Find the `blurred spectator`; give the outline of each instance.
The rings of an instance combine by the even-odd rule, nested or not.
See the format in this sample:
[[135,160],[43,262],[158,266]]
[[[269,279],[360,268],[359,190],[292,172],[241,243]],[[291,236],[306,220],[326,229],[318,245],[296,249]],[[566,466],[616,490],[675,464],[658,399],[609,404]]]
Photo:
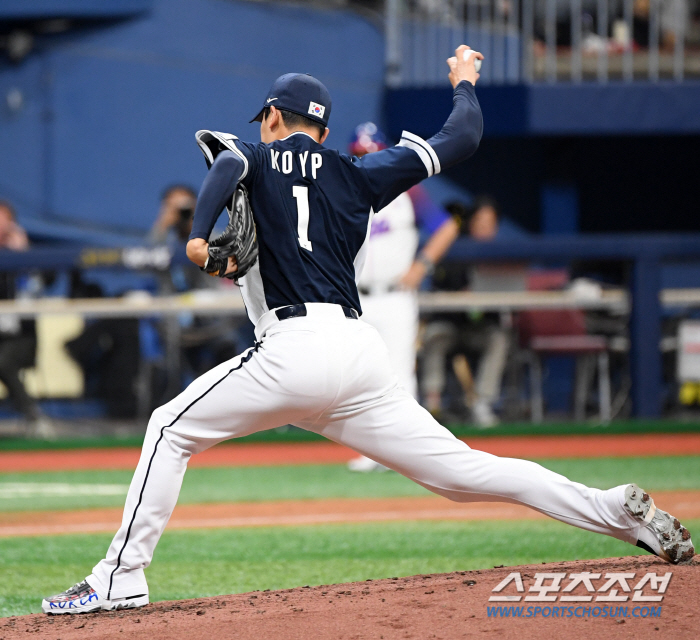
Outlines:
[[[193,188],[183,184],[176,184],[166,188],[162,195],[160,209],[156,220],[151,230],[150,239],[153,244],[165,245],[169,247],[173,255],[180,253],[184,254],[186,245],[192,225],[197,195]],[[181,261],[172,266],[169,270],[162,272],[159,281],[159,289],[161,294],[170,294],[197,289],[214,287],[217,283],[189,261]]]
[[[557,46],[571,46],[572,42],[571,33],[571,17],[572,5],[571,0],[555,0],[551,6],[543,0],[539,0],[534,4],[535,18],[535,34],[536,40],[543,44],[547,38],[547,26],[548,12],[552,9],[555,25],[554,39]],[[584,39],[587,31],[592,30],[597,21],[598,4],[596,0],[582,0],[580,7],[582,14],[582,27]],[[611,2],[607,6],[609,17],[609,24],[615,10],[615,3]]]
[[[474,384],[468,362],[463,358],[452,359],[455,373],[463,387],[466,405],[470,408],[474,422],[481,427],[492,427],[499,422],[492,408],[500,396],[501,383],[508,353],[509,332],[503,328],[498,314],[469,313],[464,316],[453,314],[436,315],[427,325],[424,334],[422,351],[421,386],[426,408],[434,414],[442,412],[442,397],[446,383],[446,363],[448,354],[479,354],[477,378]],[[460,203],[450,203],[446,209],[458,220],[462,234],[479,241],[490,241],[497,237],[499,226],[498,208],[494,200],[488,197],[477,198],[471,209]],[[457,291],[466,289],[475,282],[484,270],[484,265],[467,266],[462,263],[443,265],[436,271],[433,280],[434,287],[439,290]],[[492,271],[489,276],[494,280]]]
[[151,242],[158,244],[167,244],[174,241],[186,241],[191,229],[197,195],[195,190],[185,184],[175,184],[166,188],[162,195],[159,214],[151,231]]
[[[21,319],[17,316],[3,313],[0,317],[0,379],[7,389],[10,399],[27,420],[27,435],[49,438],[54,436],[54,428],[41,412],[37,403],[27,392],[20,378],[20,371],[35,366],[37,345],[36,324],[33,319]],[[0,201],[0,249],[7,249],[17,251],[26,250],[29,246],[27,234],[16,222],[14,209],[8,201]],[[17,296],[16,274],[4,272],[0,274],[0,299],[11,300]]]
[[[584,49],[595,50],[607,46],[606,40],[612,35],[619,45],[623,45],[630,37],[637,46],[647,48],[650,42],[650,13],[652,9],[652,0],[633,0],[632,11],[632,33],[629,34],[625,21],[625,10],[623,0],[615,0],[606,4],[608,32],[602,41],[598,35],[601,5],[594,0],[582,0],[580,5],[582,36]],[[687,33],[691,27],[691,16],[697,6],[697,0],[660,0],[658,5],[660,34],[659,41],[660,47],[668,51],[673,49],[677,33]],[[574,6],[570,0],[555,0],[553,5],[555,24],[555,41],[557,46],[572,46],[572,13]],[[535,37],[540,44],[546,41],[546,22],[549,5],[542,0],[538,0],[535,4]]]
[[16,222],[14,209],[10,203],[6,201],[0,201],[0,248],[3,248],[18,251],[25,250],[30,246],[26,232]]
[[[417,185],[373,215],[365,263],[358,282],[364,321],[375,327],[387,346],[391,363],[400,383],[408,393],[417,396],[416,369],[416,347],[418,328],[418,304],[416,292],[425,277],[431,273],[458,235],[458,224],[440,207],[434,204],[423,187]],[[373,123],[369,122],[358,126],[350,145],[350,152],[358,157],[387,148],[384,136]],[[378,466],[365,457],[350,462],[350,469],[358,471],[372,471]],[[428,238],[421,251],[417,254],[420,232]]]
[[468,220],[468,229],[471,239],[483,241],[489,241],[495,239],[498,233],[499,223],[497,207],[496,202],[487,197],[482,197],[475,200],[474,211]]
[[[660,0],[659,9],[660,32],[659,43],[660,47],[668,51],[672,51],[675,43],[677,33],[683,33],[690,17],[689,12],[689,3],[685,0]],[[632,36],[635,43],[641,47],[648,47],[650,42],[650,21],[651,0],[634,0],[633,9],[633,21]]]

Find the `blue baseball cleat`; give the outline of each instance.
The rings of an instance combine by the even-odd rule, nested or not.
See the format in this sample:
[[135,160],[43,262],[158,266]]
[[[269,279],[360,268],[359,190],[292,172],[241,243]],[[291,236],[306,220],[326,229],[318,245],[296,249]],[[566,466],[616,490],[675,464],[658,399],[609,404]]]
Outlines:
[[47,598],[42,601],[42,609],[45,614],[74,614],[95,612],[103,610],[130,609],[144,606],[149,603],[149,595],[145,594],[124,598],[109,600],[100,597],[87,582],[84,581],[61,593]]

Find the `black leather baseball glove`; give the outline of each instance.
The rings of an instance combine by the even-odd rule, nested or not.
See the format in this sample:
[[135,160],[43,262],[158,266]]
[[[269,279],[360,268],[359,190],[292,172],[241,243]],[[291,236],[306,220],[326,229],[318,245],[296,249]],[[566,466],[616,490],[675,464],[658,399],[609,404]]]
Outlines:
[[[259,250],[252,210],[248,198],[247,191],[243,185],[239,185],[233,195],[231,202],[227,207],[229,215],[229,222],[223,233],[209,242],[208,252],[209,256],[203,268],[210,275],[229,278],[237,281],[248,273],[257,260]],[[237,270],[227,275],[228,257],[233,257],[237,265]]]
[[[254,265],[258,257],[258,244],[253,214],[245,187],[239,184],[227,208],[229,215],[229,223],[222,234],[209,242],[208,257],[207,261],[202,269],[211,275],[236,280],[245,276]],[[204,155],[209,169],[220,152],[227,149],[241,155],[235,145],[236,135],[202,129],[196,133],[197,143]],[[229,257],[233,257],[237,264],[237,271],[226,275]]]

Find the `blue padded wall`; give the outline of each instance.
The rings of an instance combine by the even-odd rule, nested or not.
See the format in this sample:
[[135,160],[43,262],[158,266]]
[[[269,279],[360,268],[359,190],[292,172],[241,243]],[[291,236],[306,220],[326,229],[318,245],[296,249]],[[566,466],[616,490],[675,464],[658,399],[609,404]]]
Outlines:
[[[258,140],[258,125],[247,123],[257,112],[273,80],[285,71],[309,72],[325,82],[334,98],[328,146],[344,149],[356,123],[379,118],[383,86],[383,37],[377,27],[358,15],[343,11],[325,11],[280,5],[219,0],[156,0],[151,11],[132,20],[72,32],[46,43],[18,67],[0,66],[0,195],[16,202],[20,218],[35,219],[42,217],[127,230],[147,230],[154,221],[162,188],[175,181],[199,185],[207,169],[193,138],[196,130],[203,128],[235,132],[242,139]],[[5,96],[14,88],[24,94],[24,107],[14,112],[5,106]]]
[[[564,136],[637,135],[683,135],[700,133],[700,82],[695,79],[684,82],[576,83],[517,85],[477,85],[476,93],[485,115],[484,136]],[[385,110],[389,133],[396,138],[404,128],[422,136],[429,136],[438,131],[450,113],[452,90],[446,80],[445,86],[436,88],[409,88],[388,90]]]

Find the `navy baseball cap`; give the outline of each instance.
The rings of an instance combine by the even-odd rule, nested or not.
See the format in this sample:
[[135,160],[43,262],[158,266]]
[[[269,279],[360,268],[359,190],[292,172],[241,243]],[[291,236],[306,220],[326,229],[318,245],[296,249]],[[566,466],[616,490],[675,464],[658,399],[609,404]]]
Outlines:
[[249,122],[262,121],[263,111],[265,107],[275,106],[276,108],[296,113],[327,126],[331,110],[331,100],[329,92],[321,82],[308,74],[294,73],[289,73],[279,77],[273,84],[259,113]]

